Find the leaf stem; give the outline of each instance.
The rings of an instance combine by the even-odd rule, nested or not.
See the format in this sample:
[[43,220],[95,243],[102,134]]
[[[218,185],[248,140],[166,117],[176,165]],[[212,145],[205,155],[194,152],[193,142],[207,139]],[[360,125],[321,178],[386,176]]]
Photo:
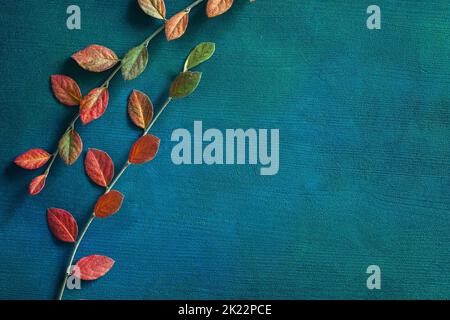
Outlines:
[[80,118],[80,114],[78,113],[74,119],[73,119],[68,128],[66,131],[66,132],[70,130],[71,129],[73,129],[76,123],[79,119]]
[[186,12],[190,12],[193,8],[202,3],[205,0],[198,0],[194,2],[185,9]]
[[112,80],[122,67],[122,63],[120,61],[119,64],[110,75],[107,79],[102,85],[101,87],[106,88],[108,88],[111,80]]
[[52,158],[47,168],[44,173],[45,176],[47,177],[54,163],[54,162],[59,154],[59,151],[56,151],[52,156]]
[[156,122],[160,116],[173,99],[172,97],[169,97],[165,102],[158,114],[157,114],[153,120],[146,129],[143,134],[143,136],[147,135],[148,133]]
[[111,190],[115,185],[126,170],[131,164],[128,160],[124,165],[119,173],[112,182],[106,189],[106,190],[105,194],[111,191]]
[[164,24],[160,27],[152,34],[142,43],[145,47],[148,47],[150,41],[154,38],[165,29],[165,24]]

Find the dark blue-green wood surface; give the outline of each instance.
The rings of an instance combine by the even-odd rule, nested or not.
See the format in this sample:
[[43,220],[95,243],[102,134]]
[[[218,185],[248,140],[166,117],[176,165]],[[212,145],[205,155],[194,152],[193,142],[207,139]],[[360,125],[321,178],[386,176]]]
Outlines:
[[[117,264],[102,280],[83,284],[83,290],[66,292],[66,299],[188,299],[245,298],[328,299],[449,298],[450,294],[450,143],[450,6],[448,1],[376,1],[382,11],[382,30],[370,31],[366,27],[368,1],[258,0],[252,4],[239,0],[228,14],[209,21],[202,8],[193,10],[187,34],[178,41],[167,43],[161,35],[150,44],[150,66],[139,79],[126,83],[117,77],[111,85],[111,101],[105,117],[85,127],[78,127],[86,147],[107,150],[119,167],[126,159],[129,147],[139,133],[126,117],[127,98],[133,88],[149,93],[158,109],[164,100],[170,81],[178,72],[188,51],[201,41],[216,41],[218,51],[212,60],[198,68],[203,72],[203,81],[194,95],[169,107],[152,132],[162,138],[161,150],[153,163],[129,169],[116,188],[127,195],[121,212],[109,219],[94,222],[79,250],[78,257],[96,253],[113,257]],[[27,195],[27,184],[35,174],[13,166],[15,156],[35,146],[54,151],[58,139],[76,110],[57,104],[50,91],[49,75],[62,72],[78,80],[84,94],[102,82],[107,75],[84,72],[68,57],[92,42],[108,46],[121,57],[160,25],[141,12],[135,0],[91,0],[1,1],[0,12],[0,140],[0,299],[53,299],[69,256],[70,246],[57,242],[47,229],[46,208],[65,207],[84,225],[100,192],[83,173],[83,160],[68,168],[58,160],[41,195],[32,198]],[[175,166],[170,160],[172,131],[178,127],[192,130],[193,120],[202,120],[204,128],[272,128],[280,130],[280,173],[275,176],[259,176],[259,166]],[[73,3],[81,6],[82,30],[71,31],[66,28],[66,8]],[[381,266],[382,290],[369,291],[366,287],[366,267],[373,264]],[[169,16],[186,6],[190,0],[166,1]]]

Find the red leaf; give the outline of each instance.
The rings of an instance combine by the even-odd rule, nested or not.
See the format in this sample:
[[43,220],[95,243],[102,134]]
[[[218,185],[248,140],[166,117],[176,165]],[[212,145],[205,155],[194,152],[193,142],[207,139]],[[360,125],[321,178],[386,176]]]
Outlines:
[[114,166],[113,162],[111,158],[107,153],[100,150],[94,149],[89,149],[85,159],[85,170],[87,174],[91,179],[95,183],[101,186],[106,187],[111,181],[114,176]]
[[84,97],[80,105],[80,117],[84,125],[88,123],[101,117],[105,112],[108,105],[109,97],[109,93],[107,88],[96,88],[91,91],[88,95]]
[[230,9],[233,4],[234,0],[208,0],[206,8],[207,15],[210,19],[211,18],[218,16],[224,13]]
[[116,64],[119,60],[116,54],[110,49],[103,46],[97,45],[91,45],[71,56],[83,69],[94,72],[102,72],[111,68]]
[[32,149],[21,155],[14,160],[15,164],[23,168],[28,170],[32,170],[37,169],[43,166],[48,162],[51,157],[49,153],[44,150],[40,149]]
[[101,218],[106,218],[114,214],[120,210],[124,198],[123,194],[115,190],[113,190],[101,196],[98,200],[95,206],[94,213],[96,217]]
[[45,185],[47,175],[44,174],[37,177],[32,180],[29,186],[29,194],[33,196],[38,194],[41,192]]
[[168,41],[174,40],[180,38],[186,31],[188,25],[189,17],[189,12],[183,11],[174,16],[166,22],[166,27],[165,29],[166,37]]
[[134,89],[130,96],[128,106],[128,113],[131,119],[135,125],[141,128],[145,129],[150,123],[152,119],[154,114],[154,110],[153,105],[149,97],[143,93]]
[[67,76],[63,75],[51,75],[51,83],[53,92],[57,100],[61,103],[68,106],[77,106],[81,103],[82,95],[80,89],[76,82],[71,78]]
[[145,135],[135,142],[133,145],[129,155],[129,162],[133,164],[142,164],[153,160],[157,153],[159,148],[160,143],[160,139],[152,135]]
[[66,242],[73,243],[76,241],[78,233],[78,228],[77,223],[73,216],[68,212],[62,209],[54,208],[49,208],[48,211],[47,218],[49,227],[54,236],[60,240]]
[[95,280],[105,275],[113,266],[115,262],[114,260],[110,258],[105,256],[95,255],[91,255],[80,259],[77,263],[75,267],[76,271],[79,272],[80,278],[82,280]]

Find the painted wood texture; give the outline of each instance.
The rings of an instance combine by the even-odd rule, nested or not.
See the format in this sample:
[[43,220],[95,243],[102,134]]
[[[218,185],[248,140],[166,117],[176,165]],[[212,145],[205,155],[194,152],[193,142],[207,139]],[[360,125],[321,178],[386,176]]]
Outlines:
[[[109,152],[117,166],[126,160],[130,146],[140,133],[127,118],[127,99],[133,88],[151,95],[157,111],[165,99],[170,81],[182,67],[185,56],[198,41],[216,41],[217,49],[214,59],[200,67],[204,79],[194,95],[170,106],[151,132],[162,139],[158,157],[148,166],[130,168],[116,188],[127,196],[120,212],[109,219],[95,222],[79,252],[79,257],[91,254],[107,255],[117,261],[111,272],[95,283],[83,283],[83,291],[67,292],[67,299],[100,299],[327,298],[449,298],[450,195],[450,125],[450,34],[448,1],[376,1],[382,10],[382,31],[369,31],[366,27],[366,5],[359,1],[257,1],[253,4],[239,0],[226,15],[210,21],[199,11],[192,12],[189,29],[182,39],[167,44],[162,34],[150,46],[150,67],[138,80],[126,82],[116,79],[111,83],[109,108],[102,119],[79,129],[86,148],[97,148]],[[0,299],[53,299],[69,254],[69,247],[55,241],[46,227],[46,208],[61,207],[71,211],[81,224],[86,221],[101,191],[84,176],[82,159],[69,169],[58,161],[41,196],[28,198],[26,187],[33,174],[17,168],[11,163],[17,155],[33,147],[53,149],[74,111],[55,102],[49,87],[50,74],[66,74],[77,80],[84,94],[104,81],[105,75],[87,73],[69,59],[70,55],[92,43],[103,44],[122,56],[160,24],[141,13],[136,1],[77,1],[82,10],[82,31],[68,31],[65,26],[65,10],[72,2],[51,0],[45,2],[25,1],[3,3],[0,17],[1,69],[0,103],[2,107],[0,156],[2,168],[0,179]],[[280,172],[276,177],[261,177],[256,166],[174,166],[170,159],[172,130],[192,127],[194,120],[202,120],[205,128],[279,128],[281,137]],[[366,267],[375,263],[382,269],[382,291],[366,290]],[[190,1],[167,1],[168,17]]]

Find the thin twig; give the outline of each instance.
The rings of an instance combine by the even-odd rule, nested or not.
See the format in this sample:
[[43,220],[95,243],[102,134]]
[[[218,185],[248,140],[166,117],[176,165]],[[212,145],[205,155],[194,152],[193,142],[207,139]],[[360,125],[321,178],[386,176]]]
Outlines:
[[117,175],[110,185],[106,188],[105,194],[111,191],[111,190],[115,185],[126,170],[131,164],[128,160],[123,166],[121,170]]
[[144,132],[143,136],[147,135],[148,133],[156,122],[160,116],[166,108],[170,103],[172,101],[172,97],[169,97],[164,104],[159,112],[155,117],[153,121],[151,122]]
[[119,64],[110,75],[102,85],[101,87],[108,88],[110,83],[110,82],[121,69],[122,68],[122,64],[120,61]]
[[142,45],[145,45],[143,46],[148,47],[150,41],[154,38],[165,29],[165,24],[163,25],[159,28],[143,42]]
[[74,249],[71,255],[67,269],[65,275],[64,280],[61,285],[61,287],[58,294],[57,300],[62,300],[62,299],[66,285],[67,280],[70,275],[72,270],[70,270],[77,251],[80,244],[84,236],[89,228],[91,224],[94,220],[96,215],[92,214],[90,218],[84,228],[75,244]]

